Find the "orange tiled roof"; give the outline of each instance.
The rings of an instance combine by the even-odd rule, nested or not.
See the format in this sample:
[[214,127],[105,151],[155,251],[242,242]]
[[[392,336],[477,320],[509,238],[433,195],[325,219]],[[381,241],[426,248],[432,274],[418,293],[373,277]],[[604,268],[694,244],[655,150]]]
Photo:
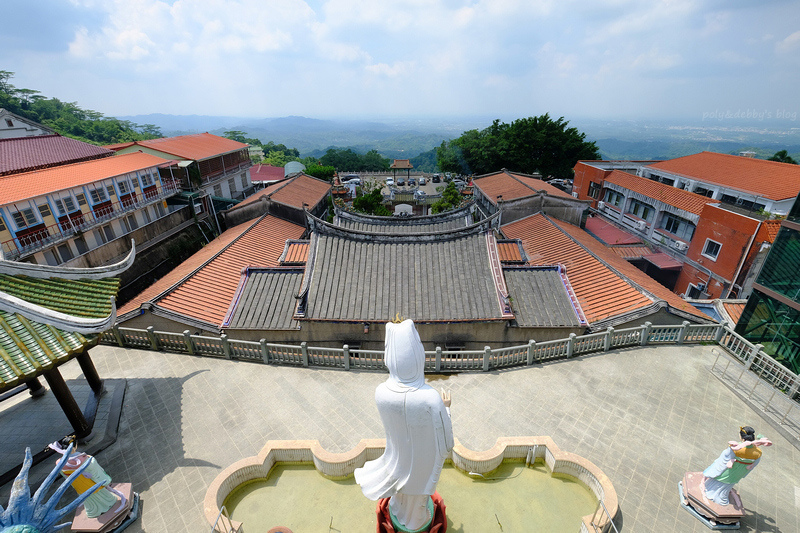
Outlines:
[[553,221],[576,241],[590,250],[596,256],[619,272],[625,277],[657,298],[665,301],[672,308],[700,318],[707,319],[707,315],[703,313],[636,267],[627,261],[619,257],[595,239],[578,227],[561,221]]
[[675,207],[687,212],[699,215],[706,204],[718,202],[706,197],[665,184],[617,170],[613,170],[606,178],[604,182],[615,184],[626,189],[642,194],[652,199]]
[[389,168],[396,169],[412,169],[413,165],[411,164],[409,159],[395,159]]
[[201,160],[245,149],[249,146],[237,141],[207,133],[195,134],[138,141],[134,143],[124,143],[108,146],[108,148],[117,150],[135,145],[166,153],[187,160]]
[[646,255],[649,255],[653,253],[647,246],[611,246],[607,248],[617,255],[625,259],[631,259],[640,258]]
[[653,164],[649,167],[660,169],[683,176],[716,184],[751,193],[772,200],[782,200],[795,198],[800,190],[800,165],[791,164],[745,157],[704,151],[700,153]]
[[16,202],[48,194],[54,192],[84,185],[132,172],[162,165],[169,161],[156,156],[140,152],[136,152],[83,162],[58,166],[34,171],[11,175],[0,178],[0,205]]
[[[138,309],[143,302],[152,301],[160,308],[218,326],[222,323],[237,289],[241,276],[242,269],[249,266],[264,267],[278,266],[278,260],[284,249],[286,239],[298,239],[305,231],[305,227],[268,215],[256,221],[242,224],[228,230],[203,249],[120,309],[119,315]],[[166,295],[158,297],[168,290]]]
[[774,242],[779,230],[781,226],[781,220],[768,219],[770,220],[764,220],[757,236],[757,242],[767,242],[771,243]]
[[502,226],[503,233],[508,237],[521,239],[531,265],[547,265],[561,263],[565,265],[567,275],[588,321],[594,323],[643,309],[653,304],[653,300],[634,286],[630,280],[671,305],[695,316],[703,316],[700,312],[617,255],[604,247],[601,243],[579,228],[565,223],[552,221],[541,213]]
[[313,208],[322,201],[331,189],[331,183],[303,174],[299,174],[293,177],[271,185],[244,200],[238,204],[233,209],[258,201],[265,196],[276,202],[294,207],[301,210],[303,203],[308,204],[309,208]]
[[740,318],[746,304],[747,303],[741,302],[732,302],[722,301],[723,307],[735,324],[738,323],[739,319]]
[[507,242],[499,241],[497,244],[497,250],[501,262],[522,262],[523,260],[517,241]]
[[287,243],[285,256],[282,263],[293,264],[306,263],[308,255],[309,245],[309,241],[302,241],[300,242],[293,242]]
[[503,171],[474,178],[473,184],[496,206],[498,196],[502,195],[504,201],[531,196],[541,191],[553,196],[558,196],[572,199],[571,195],[539,179],[520,174],[515,174],[503,169]]

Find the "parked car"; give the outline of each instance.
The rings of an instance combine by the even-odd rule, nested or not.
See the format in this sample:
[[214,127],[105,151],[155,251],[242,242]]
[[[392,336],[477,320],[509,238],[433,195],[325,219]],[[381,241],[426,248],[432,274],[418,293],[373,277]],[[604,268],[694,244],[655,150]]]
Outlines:
[[440,183],[441,179],[441,176],[438,174],[434,174],[432,177],[432,182],[435,183]]
[[462,189],[467,186],[467,183],[465,181],[458,179],[456,179],[451,182],[459,189]]
[[404,186],[405,184],[405,179],[401,177],[402,178],[398,178],[396,183],[398,187],[399,186]]
[[343,183],[341,184],[349,184],[360,185],[361,181],[359,177],[354,177],[349,179],[341,182]]
[[392,187],[395,185],[394,180],[393,178],[388,178],[387,177],[386,182],[387,187]]
[[423,176],[424,177],[420,177],[419,181],[419,185],[422,186],[426,185],[427,182],[425,177]]
[[416,184],[416,179],[414,178],[409,178],[408,182],[408,186],[415,186]]

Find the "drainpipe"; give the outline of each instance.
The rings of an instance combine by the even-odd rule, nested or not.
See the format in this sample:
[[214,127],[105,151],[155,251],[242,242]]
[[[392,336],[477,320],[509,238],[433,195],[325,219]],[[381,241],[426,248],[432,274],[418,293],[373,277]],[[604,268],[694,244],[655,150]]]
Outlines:
[[750,242],[747,248],[746,252],[742,257],[740,261],[735,274],[731,282],[731,286],[728,288],[727,292],[724,296],[725,299],[729,297],[747,258],[749,256],[756,237],[763,223],[764,222],[760,220],[754,233],[751,237]]

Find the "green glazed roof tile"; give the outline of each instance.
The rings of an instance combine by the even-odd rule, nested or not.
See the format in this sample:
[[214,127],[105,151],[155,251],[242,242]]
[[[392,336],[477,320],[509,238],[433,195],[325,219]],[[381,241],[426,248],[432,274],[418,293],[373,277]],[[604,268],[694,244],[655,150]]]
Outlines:
[[108,316],[111,312],[111,298],[116,297],[119,287],[119,278],[109,278],[97,280],[67,280],[55,278],[46,279],[34,278],[22,275],[0,274],[0,290],[16,297],[38,305],[74,316],[86,318],[100,318]]

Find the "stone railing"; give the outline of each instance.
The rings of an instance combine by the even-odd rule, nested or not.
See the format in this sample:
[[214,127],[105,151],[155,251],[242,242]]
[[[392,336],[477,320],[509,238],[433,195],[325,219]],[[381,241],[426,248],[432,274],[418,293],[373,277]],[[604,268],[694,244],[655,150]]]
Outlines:
[[[641,326],[616,330],[610,326],[606,331],[582,335],[571,334],[568,338],[541,342],[531,341],[524,345],[491,349],[488,345],[482,350],[447,351],[439,347],[426,353],[425,371],[429,373],[452,372],[487,371],[539,363],[628,347],[669,344],[718,344],[747,369],[791,398],[797,400],[800,378],[763,351],[761,345],[753,345],[724,324],[708,324],[655,325],[647,322]],[[225,333],[217,337],[193,335],[187,330],[182,333],[155,331],[152,326],[144,330],[116,326],[102,334],[101,342],[106,344],[236,360],[304,367],[318,367],[386,371],[382,351],[359,349],[309,346],[306,342],[297,345],[275,344],[263,339],[257,342],[230,339]]]

